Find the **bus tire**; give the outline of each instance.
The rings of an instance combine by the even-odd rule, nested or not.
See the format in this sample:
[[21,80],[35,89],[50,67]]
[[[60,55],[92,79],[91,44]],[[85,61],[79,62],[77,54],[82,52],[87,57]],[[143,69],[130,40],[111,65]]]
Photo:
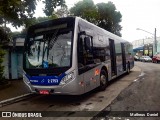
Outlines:
[[127,74],[131,73],[130,72],[130,63],[128,61],[127,68]]
[[99,89],[100,91],[104,91],[106,89],[108,82],[108,77],[106,71],[103,69],[102,68],[100,75],[100,84]]

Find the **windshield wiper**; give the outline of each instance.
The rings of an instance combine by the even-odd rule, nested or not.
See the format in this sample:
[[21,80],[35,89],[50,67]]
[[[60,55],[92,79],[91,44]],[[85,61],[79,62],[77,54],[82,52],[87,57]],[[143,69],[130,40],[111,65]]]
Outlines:
[[59,29],[57,29],[53,35],[49,42],[49,49],[51,49],[56,41],[57,40],[57,36]]
[[[42,61],[42,65],[44,61],[44,57],[47,49],[47,59],[48,61],[49,51],[53,46],[57,39],[57,36],[59,29],[57,29],[52,36],[51,39],[49,37],[48,40],[47,40],[48,39],[44,40],[43,50]],[[47,47],[46,45],[45,47],[46,41],[47,41],[48,41]]]
[[37,55],[38,59],[38,63],[39,62],[39,58],[40,52],[40,45],[41,41],[38,46],[38,57]]

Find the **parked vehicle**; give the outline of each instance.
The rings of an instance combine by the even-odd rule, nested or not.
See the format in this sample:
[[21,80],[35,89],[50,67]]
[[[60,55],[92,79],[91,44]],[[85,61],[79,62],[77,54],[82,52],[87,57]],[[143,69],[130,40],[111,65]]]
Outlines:
[[139,61],[140,59],[140,57],[136,55],[135,54],[134,59],[135,61]]
[[160,54],[157,54],[153,56],[152,61],[153,63],[157,63],[160,62]]
[[152,60],[152,58],[148,56],[142,56],[141,58],[140,56],[140,61],[145,62],[151,62]]

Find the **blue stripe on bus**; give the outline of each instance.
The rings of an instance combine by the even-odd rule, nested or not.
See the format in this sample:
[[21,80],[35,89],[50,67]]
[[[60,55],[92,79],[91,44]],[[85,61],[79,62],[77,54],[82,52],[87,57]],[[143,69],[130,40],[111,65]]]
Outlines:
[[31,77],[27,75],[26,76],[29,80],[32,85],[37,85],[46,86],[55,85],[59,85],[62,79],[66,74],[64,73],[59,76],[33,76]]

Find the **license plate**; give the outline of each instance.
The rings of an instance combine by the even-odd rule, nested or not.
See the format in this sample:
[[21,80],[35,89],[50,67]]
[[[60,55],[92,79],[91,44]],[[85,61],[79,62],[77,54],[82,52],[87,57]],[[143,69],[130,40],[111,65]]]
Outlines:
[[49,94],[49,91],[47,90],[41,90],[40,89],[39,94]]

